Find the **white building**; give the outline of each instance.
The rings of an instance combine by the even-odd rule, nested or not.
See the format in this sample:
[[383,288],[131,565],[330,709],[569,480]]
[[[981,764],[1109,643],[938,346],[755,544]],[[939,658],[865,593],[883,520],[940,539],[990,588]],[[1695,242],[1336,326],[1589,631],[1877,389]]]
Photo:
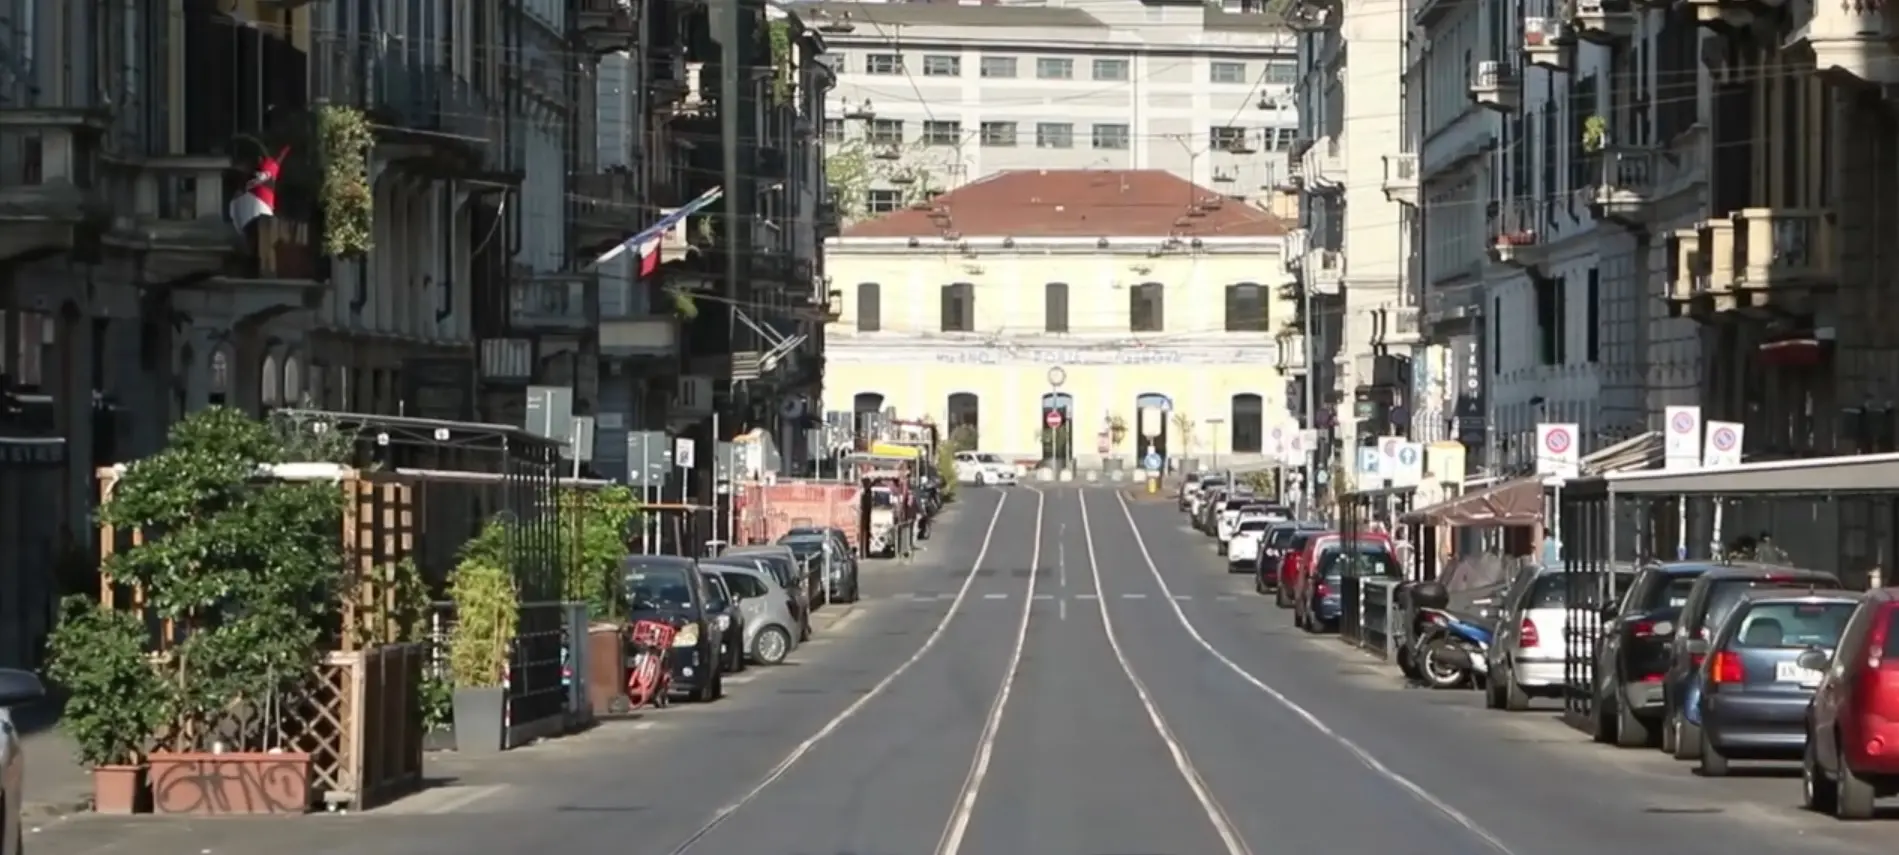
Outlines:
[[1389,169],[1394,180],[1406,160],[1403,70],[1404,7],[1400,0],[1382,0],[1344,5],[1316,0],[1291,0],[1284,17],[1299,33],[1300,76],[1298,93],[1301,133],[1293,152],[1294,183],[1302,189],[1301,222],[1288,255],[1312,308],[1315,400],[1321,408],[1310,416],[1318,425],[1333,427],[1333,460],[1349,471],[1358,445],[1391,430],[1386,423],[1410,410],[1406,365],[1417,336],[1416,311],[1407,288],[1412,212],[1385,189]]
[[836,56],[840,82],[830,98],[826,130],[834,158],[859,159],[850,169],[833,168],[833,183],[865,197],[863,214],[896,210],[917,194],[946,190],[1000,171],[1023,169],[1163,169],[1228,196],[1277,202],[1298,123],[1291,93],[1297,76],[1293,39],[1276,17],[1252,11],[1224,11],[1218,5],[1142,3],[1134,0],[1044,6],[821,2],[808,4]]

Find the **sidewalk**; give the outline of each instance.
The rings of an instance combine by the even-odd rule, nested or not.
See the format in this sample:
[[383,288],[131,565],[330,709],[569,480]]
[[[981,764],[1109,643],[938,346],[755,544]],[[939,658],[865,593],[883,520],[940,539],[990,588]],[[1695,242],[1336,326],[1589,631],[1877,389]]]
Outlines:
[[53,697],[38,703],[11,710],[10,717],[16,729],[15,733],[25,753],[25,798],[21,806],[22,814],[28,816],[49,816],[66,814],[89,809],[92,790],[90,772],[81,766],[77,758],[75,742],[58,728],[64,704],[62,697]]

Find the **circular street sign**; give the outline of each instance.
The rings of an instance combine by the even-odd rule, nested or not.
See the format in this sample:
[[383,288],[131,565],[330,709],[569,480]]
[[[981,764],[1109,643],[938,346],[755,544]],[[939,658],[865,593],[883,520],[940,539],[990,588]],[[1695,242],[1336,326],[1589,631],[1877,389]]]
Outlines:
[[1548,451],[1554,454],[1564,454],[1570,449],[1572,440],[1566,427],[1549,430],[1545,439],[1545,445]]
[[1051,429],[1058,428],[1063,424],[1063,415],[1060,410],[1052,409],[1045,414],[1045,423],[1047,427]]
[[1387,438],[1381,446],[1381,453],[1390,456],[1395,456],[1402,442],[1396,438]]
[[1402,446],[1398,452],[1398,459],[1400,463],[1406,466],[1410,466],[1417,462],[1418,456],[1418,452],[1416,448],[1408,446]]
[[1731,428],[1723,426],[1716,429],[1710,438],[1712,445],[1718,450],[1724,452],[1733,450],[1737,443],[1736,433]]
[[1156,453],[1151,451],[1143,458],[1144,468],[1151,471],[1158,471],[1161,467],[1162,462],[1161,457]]
[[1673,431],[1684,434],[1692,432],[1695,427],[1695,418],[1690,412],[1678,412],[1671,421],[1670,425]]
[[1064,385],[1066,378],[1066,371],[1058,365],[1049,369],[1046,376],[1047,381],[1052,388],[1059,388]]

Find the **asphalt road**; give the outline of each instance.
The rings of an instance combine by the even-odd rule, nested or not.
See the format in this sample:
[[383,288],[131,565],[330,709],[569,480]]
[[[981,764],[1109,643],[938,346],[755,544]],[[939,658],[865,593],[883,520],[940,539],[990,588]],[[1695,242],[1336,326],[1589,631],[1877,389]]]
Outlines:
[[1404,689],[1393,671],[1326,637],[1306,635],[1223,563],[1167,502],[1126,501],[1116,489],[968,490],[915,563],[867,563],[863,604],[832,611],[820,636],[780,669],[753,669],[731,680],[728,698],[704,707],[683,705],[481,762],[431,757],[432,790],[364,816],[213,822],[81,819],[40,827],[26,842],[35,855],[202,855],[206,852],[515,854],[536,849],[666,855],[1194,855],[1326,851],[1430,855],[1596,855],[1617,846],[1684,854],[1860,851],[1891,844],[1888,823],[1842,824],[1797,810],[1798,779],[1785,773],[1707,781],[1654,751],[1620,751],[1595,744],[1556,721],[1554,708],[1512,715],[1484,710],[1476,693]]

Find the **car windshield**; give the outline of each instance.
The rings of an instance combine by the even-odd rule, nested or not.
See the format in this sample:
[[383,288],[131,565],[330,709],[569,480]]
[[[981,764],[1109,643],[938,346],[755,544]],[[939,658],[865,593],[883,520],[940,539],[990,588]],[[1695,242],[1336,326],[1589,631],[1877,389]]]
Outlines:
[[999,455],[991,453],[982,453],[976,455],[976,460],[983,463],[1001,463],[1003,462]]
[[1802,649],[1812,647],[1831,648],[1836,646],[1845,624],[1857,604],[1849,601],[1767,601],[1741,606],[1746,610],[1738,616],[1741,622],[1730,641],[1730,646],[1737,649]]
[[1791,580],[1785,576],[1766,576],[1758,577],[1738,576],[1714,580],[1707,601],[1706,610],[1698,625],[1702,629],[1718,627],[1734,610],[1742,600],[1745,592],[1758,588],[1787,586],[1793,584],[1823,589],[1838,589],[1838,581],[1825,577]]
[[1217,478],[1209,478],[1201,480],[1200,487],[1204,493],[1212,493],[1225,487],[1225,482]]
[[739,560],[752,562],[753,566],[771,574],[774,579],[783,587],[792,587],[794,582],[793,569],[789,561],[780,555],[752,554],[743,554],[733,555],[729,553],[725,557],[729,560]]
[[1349,550],[1336,543],[1325,548],[1318,561],[1319,572],[1325,577],[1335,579],[1347,576],[1402,576],[1402,570],[1385,545],[1377,542],[1363,542],[1352,544],[1355,548]]
[[1224,511],[1236,513],[1252,503],[1250,499],[1228,499],[1224,507]]
[[1302,531],[1296,533],[1286,547],[1291,551],[1302,551],[1311,543],[1312,539],[1323,533],[1315,531]]
[[1652,611],[1668,608],[1678,609],[1685,606],[1694,584],[1701,574],[1675,574],[1667,577],[1664,583],[1656,586],[1648,595],[1646,602],[1639,604],[1642,611]]
[[648,566],[636,565],[627,571],[625,579],[626,596],[629,603],[634,609],[677,608],[692,605],[690,570],[682,567]]
[[[1580,598],[1576,605],[1590,604],[1596,602],[1595,579],[1593,575],[1579,575],[1572,577],[1568,572],[1544,572],[1535,579],[1523,608],[1528,609],[1564,608],[1569,605],[1569,597],[1572,581]],[[1626,589],[1633,578],[1633,573],[1618,572],[1613,577],[1614,593],[1619,596]]]
[[1271,525],[1270,521],[1263,518],[1256,519],[1248,519],[1241,522],[1238,527],[1238,531],[1243,533],[1254,532],[1263,532]]
[[821,553],[826,539],[822,536],[783,537],[778,543],[791,549],[793,553],[801,557],[809,557]]
[[1295,526],[1279,526],[1271,529],[1266,538],[1266,545],[1275,548],[1282,548],[1290,544],[1302,531]]

